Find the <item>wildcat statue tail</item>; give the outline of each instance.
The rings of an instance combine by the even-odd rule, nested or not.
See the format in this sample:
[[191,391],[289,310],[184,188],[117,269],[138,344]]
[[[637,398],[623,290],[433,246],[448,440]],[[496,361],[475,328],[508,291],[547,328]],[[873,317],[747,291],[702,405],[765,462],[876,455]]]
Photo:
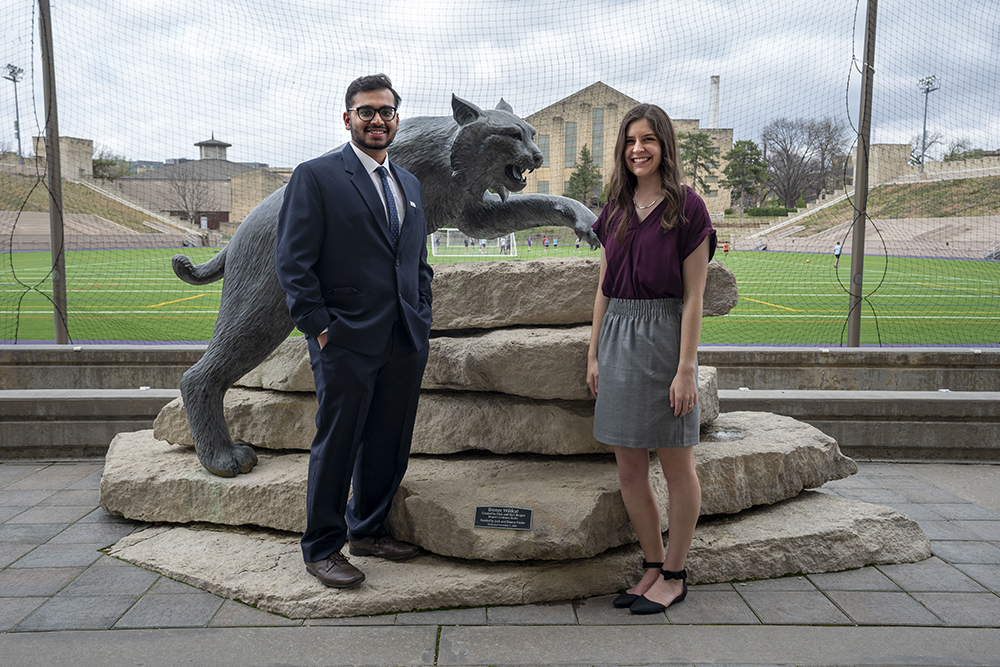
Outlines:
[[222,278],[224,273],[227,246],[220,251],[209,261],[195,266],[187,256],[178,254],[172,257],[172,267],[176,275],[185,282],[194,285],[202,285],[214,282]]

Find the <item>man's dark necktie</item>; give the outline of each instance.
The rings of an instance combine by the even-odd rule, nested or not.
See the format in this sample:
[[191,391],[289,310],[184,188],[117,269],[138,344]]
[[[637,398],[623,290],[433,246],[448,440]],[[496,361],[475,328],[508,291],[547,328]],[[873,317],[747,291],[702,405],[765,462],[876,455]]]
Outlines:
[[381,178],[383,189],[385,196],[388,213],[389,225],[389,236],[394,248],[398,247],[400,224],[395,202],[388,182],[387,169],[383,166],[376,168]]

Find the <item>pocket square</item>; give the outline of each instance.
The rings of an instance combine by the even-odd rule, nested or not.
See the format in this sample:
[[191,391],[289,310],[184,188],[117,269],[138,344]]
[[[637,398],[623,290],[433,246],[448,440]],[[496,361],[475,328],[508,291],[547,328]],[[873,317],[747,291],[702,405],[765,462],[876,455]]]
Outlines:
[[416,208],[416,206],[414,202],[413,201],[409,201],[409,205],[414,208]]

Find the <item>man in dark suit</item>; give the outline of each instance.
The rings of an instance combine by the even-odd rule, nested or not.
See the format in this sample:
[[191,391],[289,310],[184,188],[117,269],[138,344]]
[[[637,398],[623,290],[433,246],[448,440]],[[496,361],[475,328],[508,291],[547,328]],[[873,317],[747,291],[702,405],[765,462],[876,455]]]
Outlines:
[[[278,221],[276,267],[294,323],[307,337],[318,400],[317,433],[311,447],[307,493],[307,527],[301,542],[307,571],[328,586],[343,588],[359,584],[365,577],[340,551],[348,540],[351,554],[401,560],[417,555],[419,548],[391,537],[383,524],[406,469],[421,379],[427,359],[431,314],[431,269],[426,260],[426,235],[420,184],[413,175],[387,160],[387,150],[397,131],[399,97],[384,74],[359,78],[348,87],[344,120],[352,140],[342,150],[298,165],[287,185]],[[353,496],[347,502],[353,474]]]

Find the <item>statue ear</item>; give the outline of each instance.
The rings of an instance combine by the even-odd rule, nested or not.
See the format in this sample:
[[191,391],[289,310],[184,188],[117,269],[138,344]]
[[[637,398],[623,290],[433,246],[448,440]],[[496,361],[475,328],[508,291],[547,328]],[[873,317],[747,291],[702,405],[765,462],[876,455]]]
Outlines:
[[502,97],[499,102],[496,106],[496,109],[499,110],[511,113],[513,113],[513,109]]
[[483,111],[473,103],[464,100],[453,94],[452,100],[453,116],[456,122],[461,126],[467,125],[477,120],[483,115]]

